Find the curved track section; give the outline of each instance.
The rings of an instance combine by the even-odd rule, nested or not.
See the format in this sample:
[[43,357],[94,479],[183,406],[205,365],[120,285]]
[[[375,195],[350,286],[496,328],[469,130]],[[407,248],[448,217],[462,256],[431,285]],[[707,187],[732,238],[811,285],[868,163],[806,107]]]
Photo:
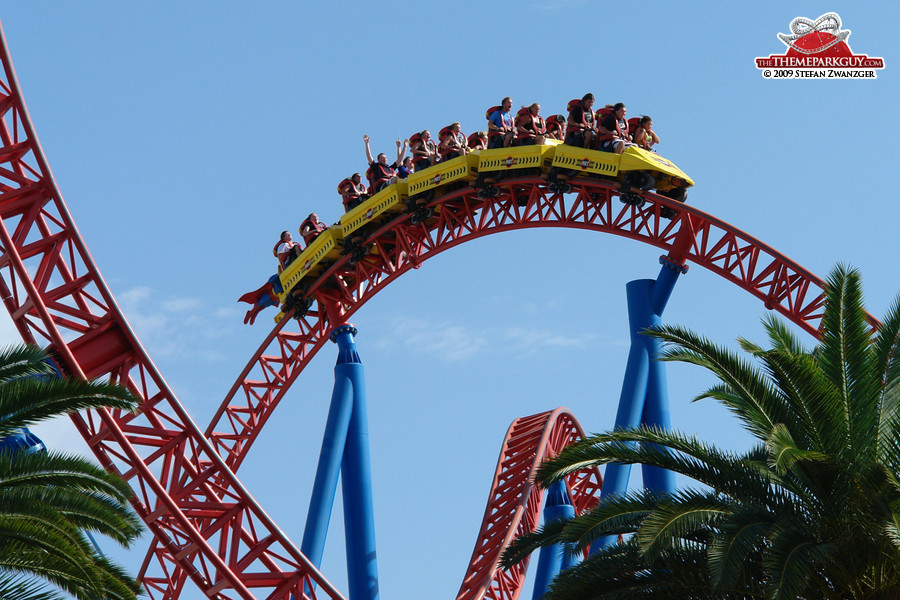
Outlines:
[[[511,541],[520,535],[535,531],[539,524],[544,492],[533,485],[534,475],[541,462],[556,455],[565,447],[583,437],[583,432],[575,417],[563,408],[516,419],[507,431],[500,454],[480,531],[466,575],[457,596],[457,600],[514,600],[519,597],[524,584],[528,561],[523,561],[508,571],[500,570],[497,565],[501,553]],[[599,470],[595,468],[573,474],[565,480],[576,515],[596,506],[602,481]]]
[[[605,232],[648,243],[667,252],[665,259],[679,266],[691,261],[716,273],[761,300],[767,308],[776,310],[808,333],[817,335],[823,300],[822,281],[780,253],[738,229],[702,211],[649,192],[641,194],[648,202],[641,208],[620,203],[617,187],[599,179],[573,179],[571,193],[552,192],[543,178],[508,179],[499,185],[499,196],[483,200],[472,187],[458,190],[434,199],[429,205],[440,208],[437,218],[425,224],[412,224],[408,215],[401,215],[370,234],[367,242],[375,249],[365,259],[350,266],[347,256],[330,267],[308,290],[318,301],[318,309],[298,319],[283,319],[268,335],[229,392],[205,433],[230,468],[236,471],[259,432],[281,399],[336,326],[344,324],[362,305],[393,280],[437,254],[464,242],[495,233],[533,227],[565,227]],[[157,543],[148,552],[145,568],[168,561],[166,548]],[[677,211],[673,219],[661,218],[661,209],[668,207]]]
[[[481,200],[470,187],[446,194],[431,203],[441,211],[426,225],[413,225],[405,214],[369,234],[375,252],[351,267],[346,257],[332,266],[311,287],[320,308],[297,321],[286,319],[271,332],[239,377],[204,435],[172,394],[125,320],[91,258],[56,187],[28,117],[3,38],[0,105],[0,295],[24,341],[46,346],[64,369],[75,376],[107,378],[126,384],[143,399],[140,415],[96,411],[73,419],[101,463],[129,480],[135,493],[134,505],[156,537],[155,545],[142,570],[151,598],[176,598],[189,577],[208,598],[303,597],[304,588],[319,590],[319,596],[341,597],[282,533],[233,475],[278,402],[331,332],[387,284],[430,257],[466,241],[494,233],[530,227],[568,227],[611,233],[660,247],[676,265],[691,261],[733,282],[814,335],[821,317],[821,281],[782,255],[739,230],[698,210],[646,192],[644,208],[620,204],[616,188],[600,180],[573,179],[571,193],[552,192],[542,178],[503,180],[498,197]],[[678,211],[670,221],[660,216],[662,206]]]
[[[404,273],[421,265],[425,260],[459,244],[493,233],[533,227],[568,227],[610,233],[648,243],[668,252],[666,259],[679,266],[689,261],[711,270],[762,300],[767,308],[776,310],[814,336],[821,316],[822,281],[761,242],[710,215],[649,192],[643,194],[648,203],[641,209],[619,202],[617,188],[601,180],[573,179],[571,194],[551,192],[542,178],[503,181],[500,196],[482,200],[471,187],[451,193],[431,202],[441,210],[433,223],[413,225],[405,214],[371,233],[367,243],[373,244],[373,252],[352,267],[346,257],[335,263],[309,289],[319,302],[319,308],[298,319],[283,319],[271,332],[241,374],[205,432],[230,467],[236,470],[276,405],[325,341],[333,328],[343,323],[375,294]],[[663,206],[679,212],[671,221],[660,217]]]
[[133,504],[164,549],[161,579],[145,582],[152,596],[182,580],[185,573],[207,597],[252,599],[258,596],[283,599],[304,597],[304,588],[318,588],[318,597],[342,598],[253,500],[171,392],[128,325],[91,258],[58,191],[27,114],[1,30],[2,66],[0,81],[0,295],[24,341],[45,346],[66,372],[81,378],[105,378],[125,384],[142,398],[140,415],[95,411],[72,417],[76,425],[102,464],[127,479],[135,493]]
[[[343,324],[375,294],[404,273],[421,265],[425,260],[459,244],[495,233],[533,227],[567,227],[609,233],[648,243],[667,252],[667,260],[679,265],[689,261],[711,270],[763,301],[766,307],[776,310],[814,336],[821,316],[823,292],[818,278],[761,242],[709,214],[651,193],[642,194],[648,202],[641,208],[620,203],[618,190],[611,184],[597,179],[574,179],[569,193],[552,192],[543,178],[521,178],[502,181],[499,196],[482,200],[473,188],[465,188],[436,198],[430,205],[441,208],[436,218],[426,224],[412,224],[408,215],[401,215],[368,236],[374,251],[353,266],[345,256],[320,276],[307,292],[317,298],[319,308],[298,319],[283,319],[270,333],[236,381],[205,433],[230,470],[237,470],[268,418],[309,361],[324,345],[332,329]],[[166,547],[154,542],[145,561],[145,580],[157,580],[155,562],[165,567],[170,560]],[[660,211],[664,206],[678,211],[673,219],[661,218]],[[171,585],[164,597],[173,598]],[[167,580],[174,580],[170,571],[165,571]]]

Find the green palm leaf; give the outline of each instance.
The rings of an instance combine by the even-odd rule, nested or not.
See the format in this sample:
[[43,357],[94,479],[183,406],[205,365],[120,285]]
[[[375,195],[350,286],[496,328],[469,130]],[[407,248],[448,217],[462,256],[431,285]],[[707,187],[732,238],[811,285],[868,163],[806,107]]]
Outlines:
[[544,486],[585,468],[613,463],[639,464],[668,469],[703,486],[666,495],[637,491],[605,498],[594,510],[566,521],[553,523],[515,542],[503,559],[507,567],[527,556],[530,551],[556,542],[583,546],[604,536],[623,535],[624,542],[596,552],[577,567],[559,574],[546,596],[547,600],[604,599],[668,599],[887,600],[900,598],[900,301],[893,302],[877,333],[864,309],[858,272],[838,266],[827,280],[819,343],[808,350],[782,321],[772,316],[764,321],[770,348],[740,338],[739,345],[748,357],[741,356],[681,327],[667,326],[648,331],[666,342],[665,359],[682,361],[709,369],[720,380],[694,400],[712,399],[726,405],[758,443],[745,453],[728,453],[686,434],[643,428],[619,430],[588,437],[541,465],[537,481]]
[[[141,522],[127,504],[132,495],[129,486],[118,477],[81,458],[53,452],[35,452],[7,450],[0,452],[0,598],[7,600],[49,600],[59,598],[52,588],[60,590],[79,600],[132,600],[141,592],[139,583],[122,569],[97,553],[85,535],[86,530],[103,534],[126,546],[136,539],[142,528]],[[38,349],[30,347],[0,349],[0,437],[17,433],[20,429],[57,416],[84,409],[136,410],[137,398],[126,389],[109,383],[79,381],[59,377]]]

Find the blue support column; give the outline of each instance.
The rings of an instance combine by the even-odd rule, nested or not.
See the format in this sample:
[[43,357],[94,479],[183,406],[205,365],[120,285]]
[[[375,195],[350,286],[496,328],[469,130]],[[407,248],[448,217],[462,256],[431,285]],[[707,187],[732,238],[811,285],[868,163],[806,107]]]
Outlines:
[[343,499],[349,590],[349,600],[377,600],[379,597],[372,488],[364,372],[360,361],[352,374],[353,392],[353,409],[350,419],[342,469],[342,495]]
[[[650,364],[649,357],[641,332],[649,325],[649,309],[653,280],[646,279],[631,281],[626,284],[627,301],[631,342],[614,429],[634,428],[639,425],[642,417]],[[606,466],[601,494],[601,502],[610,495],[622,494],[627,490],[630,473],[630,465],[611,463]],[[591,547],[592,552],[615,543],[616,538],[612,536],[605,536],[598,539]]]
[[[662,268],[656,280],[637,280],[629,282],[626,287],[631,343],[615,425],[615,429],[635,427],[641,424],[657,425],[661,427],[669,427],[668,401],[664,365],[656,360],[660,354],[660,345],[658,341],[641,333],[645,329],[660,323],[661,316],[679,275],[685,271],[683,267],[661,258]],[[624,493],[627,489],[631,465],[609,464],[605,470],[603,487],[601,491],[601,502],[609,495]],[[645,486],[662,491],[674,491],[674,479],[670,473],[655,469],[644,469],[643,473]],[[615,541],[615,537],[607,536],[592,544],[592,551],[605,547]]]
[[331,339],[338,344],[339,350],[337,363],[334,369],[335,383],[325,429],[320,455],[300,550],[316,567],[320,567],[335,497],[338,478],[344,453],[354,400],[354,378],[356,371],[362,368],[353,340],[354,330],[350,327],[344,327],[335,331]]
[[[562,543],[551,546],[545,547],[540,550],[533,591],[532,600],[539,600],[546,592],[549,585],[559,572],[570,567],[575,559],[566,553],[566,548]],[[570,500],[564,481],[559,481],[551,486],[547,491],[547,496],[543,514],[545,524],[572,518],[576,515]]]

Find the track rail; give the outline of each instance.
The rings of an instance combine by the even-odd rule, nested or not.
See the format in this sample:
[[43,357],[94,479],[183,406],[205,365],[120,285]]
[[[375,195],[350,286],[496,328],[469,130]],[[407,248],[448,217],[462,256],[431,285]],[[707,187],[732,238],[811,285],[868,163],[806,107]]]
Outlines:
[[[311,359],[325,343],[332,329],[346,321],[381,289],[410,269],[417,268],[427,259],[464,242],[495,233],[533,227],[566,227],[610,233],[650,244],[667,252],[666,259],[679,265],[691,262],[714,272],[761,300],[767,308],[775,310],[815,337],[821,316],[823,298],[822,281],[783,255],[744,232],[700,210],[651,193],[642,194],[647,202],[641,209],[618,202],[619,191],[610,183],[595,179],[573,179],[571,193],[552,192],[543,178],[521,178],[501,182],[499,196],[482,200],[475,189],[467,188],[438,197],[430,204],[441,209],[433,223],[413,225],[405,214],[371,233],[368,240],[376,251],[351,267],[346,256],[331,267],[309,288],[321,307],[298,319],[284,319],[272,330],[238,378],[205,431],[208,438],[229,466],[236,471],[276,406]],[[157,543],[149,550],[145,566],[166,559],[166,550]],[[660,211],[664,206],[678,211],[673,219],[661,218]]]
[[2,70],[0,82],[0,295],[24,342],[45,346],[67,373],[81,378],[106,378],[126,385],[142,399],[140,415],[94,410],[72,418],[102,465],[129,480],[135,495],[132,503],[165,551],[159,554],[162,577],[144,581],[152,597],[184,581],[186,575],[207,597],[252,599],[260,595],[279,599],[316,597],[315,591],[304,597],[304,589],[318,588],[318,597],[342,598],[341,594],[319,573],[258,506],[173,395],[126,322],[88,252],[54,182],[28,116],[0,28]]
[[[689,261],[709,269],[762,300],[767,308],[776,310],[814,336],[821,316],[823,293],[820,280],[779,253],[737,229],[701,211],[651,193],[643,194],[649,202],[641,209],[619,203],[617,189],[602,180],[573,180],[573,193],[565,194],[550,192],[544,179],[514,179],[502,184],[500,196],[485,200],[469,187],[434,200],[433,205],[442,207],[436,221],[427,225],[411,225],[408,216],[400,216],[369,236],[375,252],[351,267],[346,257],[331,267],[313,285],[310,292],[333,309],[311,311],[300,319],[284,319],[273,329],[238,378],[205,431],[230,468],[237,469],[271,412],[324,342],[333,327],[328,312],[338,324],[343,323],[380,290],[409,270],[418,267],[427,259],[464,242],[495,233],[533,227],[566,227],[610,233],[641,241],[667,251],[667,259],[679,265]],[[659,217],[662,207],[676,208],[678,215],[670,220]]]
[[[499,457],[484,516],[467,572],[457,596],[457,600],[515,600],[522,590],[528,565],[527,559],[505,572],[497,568],[500,555],[510,542],[520,535],[535,531],[539,524],[544,495],[542,490],[533,484],[534,476],[542,461],[555,456],[565,447],[583,437],[583,432],[575,417],[564,408],[516,419],[507,431]],[[597,467],[570,475],[565,481],[577,515],[594,507],[598,499],[602,480]]]
[[[315,310],[298,320],[284,319],[266,338],[236,382],[205,432],[201,432],[175,397],[133,333],[96,268],[56,186],[27,113],[1,31],[3,65],[0,86],[0,295],[24,341],[46,346],[66,371],[78,377],[105,378],[127,385],[142,398],[140,415],[95,410],[72,418],[100,462],[129,481],[135,494],[134,506],[156,537],[141,572],[151,598],[176,598],[189,578],[208,598],[301,598],[305,590],[318,589],[318,597],[342,598],[339,592],[315,569],[251,497],[234,474],[276,405],[332,332],[388,283],[440,252],[485,235],[529,227],[569,227],[611,233],[660,247],[676,265],[689,261],[709,269],[742,288],[813,335],[821,317],[823,282],[785,257],[736,228],[698,210],[649,193],[644,209],[620,204],[617,189],[599,180],[574,180],[572,193],[551,192],[542,178],[504,181],[496,198],[481,199],[468,187],[433,200],[441,209],[438,219],[425,226],[413,224],[403,215],[370,235],[376,252],[354,266],[340,260],[318,279],[310,292],[331,311]],[[660,218],[660,207],[677,208],[678,215],[670,220]]]

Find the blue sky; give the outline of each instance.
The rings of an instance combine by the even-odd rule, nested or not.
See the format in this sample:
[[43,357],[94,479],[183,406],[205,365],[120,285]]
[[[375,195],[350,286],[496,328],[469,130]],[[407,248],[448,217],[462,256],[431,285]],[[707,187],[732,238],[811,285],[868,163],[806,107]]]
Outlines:
[[[485,128],[484,110],[509,94],[516,107],[538,101],[545,115],[563,111],[567,100],[593,91],[599,103],[626,102],[630,115],[651,114],[662,141],[659,150],[696,180],[688,202],[746,231],[822,277],[839,260],[862,269],[870,311],[881,315],[900,288],[895,244],[898,37],[896,4],[843,2],[603,2],[544,0],[504,3],[338,2],[307,5],[279,0],[261,3],[164,0],[152,3],[60,2],[6,3],[0,16],[28,108],[59,187],[99,268],[137,334],[176,394],[203,428],[269,329],[271,310],[247,327],[237,297],[261,284],[275,269],[270,251],[281,229],[295,229],[311,210],[333,223],[342,213],[336,183],[365,166],[362,135],[370,134],[374,152],[389,150],[398,137],[460,121],[465,133]],[[629,344],[624,286],[628,280],[657,277],[659,250],[612,236],[565,230],[517,231],[477,240],[436,257],[388,287],[353,317],[367,378],[381,591],[384,598],[455,594],[472,549],[504,432],[514,418],[559,406],[570,407],[589,432],[612,426]],[[238,476],[299,545],[330,393],[335,350],[329,346],[306,369],[258,440]],[[874,81],[780,81],[763,79],[752,59],[785,51],[777,37],[797,15],[815,18],[829,10],[840,14],[854,53],[885,57],[886,67]],[[738,334],[760,342],[761,303],[696,266],[678,284],[664,316],[732,346]],[[712,381],[696,369],[672,364],[668,372],[674,426],[736,449],[749,443],[732,419],[714,403],[689,401]],[[323,564],[325,575],[346,591],[339,506]],[[40,430],[49,446],[80,449],[74,430],[64,422]],[[116,556],[136,569],[144,547]],[[15,342],[15,331],[4,323],[0,339]]]

